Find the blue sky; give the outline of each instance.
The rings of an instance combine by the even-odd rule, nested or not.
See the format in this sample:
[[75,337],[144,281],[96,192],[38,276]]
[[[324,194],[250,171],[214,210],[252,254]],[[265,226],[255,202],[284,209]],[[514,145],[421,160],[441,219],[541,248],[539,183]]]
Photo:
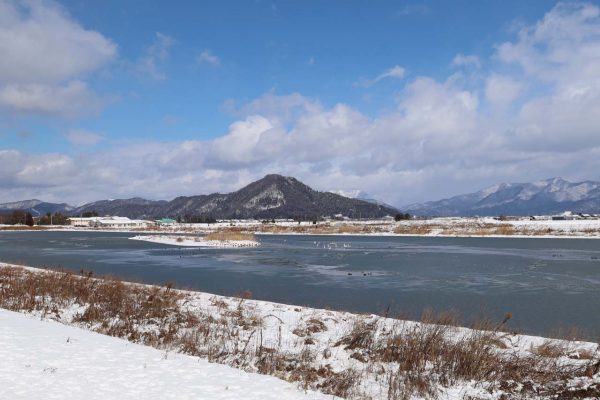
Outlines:
[[[109,1],[0,1],[0,46],[11,55],[0,60],[0,160],[8,166],[0,174],[0,201],[33,197],[77,203],[107,197],[143,196],[153,198],[231,190],[271,172],[294,175],[320,190],[362,190],[397,205],[452,195],[504,181],[527,181],[558,175],[573,179],[597,179],[595,157],[600,133],[587,120],[600,93],[597,46],[600,42],[598,3],[532,1],[290,2],[269,1],[159,2]],[[573,93],[580,93],[571,110],[560,103]],[[549,127],[545,114],[557,116]],[[578,101],[586,102],[586,108],[576,107]]]

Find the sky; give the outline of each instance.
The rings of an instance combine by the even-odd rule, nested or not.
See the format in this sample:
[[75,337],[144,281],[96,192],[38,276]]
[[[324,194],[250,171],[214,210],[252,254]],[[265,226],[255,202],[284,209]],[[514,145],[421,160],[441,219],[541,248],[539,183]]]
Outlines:
[[371,197],[399,206],[475,191],[502,182],[529,182],[557,176],[572,180],[600,180],[600,2],[502,1],[176,1],[24,1],[0,0],[0,203],[33,198],[76,205],[107,198],[171,199],[177,196],[233,191],[271,172],[292,176],[319,190],[363,191]]

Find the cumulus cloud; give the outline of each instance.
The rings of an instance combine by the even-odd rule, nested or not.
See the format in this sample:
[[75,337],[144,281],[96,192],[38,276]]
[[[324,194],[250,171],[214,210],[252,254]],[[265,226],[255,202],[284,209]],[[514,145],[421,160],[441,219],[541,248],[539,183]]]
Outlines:
[[3,55],[0,59],[0,81],[19,83],[53,83],[63,81],[95,70],[109,61],[116,55],[117,47],[114,43],[97,32],[85,29],[76,22],[58,5],[47,1],[41,1],[18,3],[12,1],[2,0],[0,4],[0,51]]
[[[595,119],[600,105],[600,24],[598,7],[584,4],[559,4],[536,24],[524,28],[511,40],[498,44],[496,54],[489,60],[490,70],[479,70],[477,78],[456,73],[445,79],[417,76],[404,83],[396,99],[381,113],[371,116],[346,103],[325,104],[299,93],[280,95],[271,91],[241,106],[228,101],[228,110],[236,120],[215,139],[178,142],[139,142],[78,157],[57,154],[29,155],[16,151],[0,151],[0,182],[5,200],[15,200],[25,193],[34,194],[43,189],[44,198],[78,202],[105,197],[141,196],[162,198],[236,189],[268,173],[276,172],[295,176],[320,190],[358,188],[396,205],[461,193],[501,181],[527,181],[558,175],[574,178],[594,179],[600,167],[600,133]],[[381,78],[398,78],[405,73],[396,72]]]
[[492,103],[496,107],[503,108],[515,101],[521,93],[524,85],[520,82],[510,77],[496,74],[492,74],[486,79],[485,90],[485,96],[488,102]]
[[72,177],[77,177],[77,171],[75,162],[68,156],[61,154],[28,155],[18,151],[12,150],[0,150],[0,162],[3,166],[0,172],[0,183],[9,192],[15,189],[21,190],[24,188],[47,188],[55,186],[61,187],[69,182]]
[[560,3],[544,16],[544,18],[532,26],[522,28],[516,41],[503,43],[498,47],[497,58],[505,64],[520,66],[523,78],[535,83],[544,95],[532,97],[526,100],[518,114],[511,139],[523,146],[530,148],[541,147],[558,151],[569,151],[600,145],[600,134],[597,127],[595,110],[600,109],[600,8],[595,5],[580,3]]
[[566,80],[581,80],[596,77],[600,61],[598,54],[600,50],[598,45],[600,34],[600,9],[595,5],[583,3],[559,3],[538,22],[531,26],[524,27],[520,30],[516,41],[503,43],[498,46],[497,56],[502,62],[515,64],[521,67],[527,75],[553,83],[561,84]]
[[223,168],[229,168],[242,166],[253,165],[262,158],[260,153],[264,154],[259,143],[263,142],[267,145],[280,142],[272,137],[265,139],[275,127],[269,120],[261,116],[256,115],[248,117],[244,120],[236,122],[230,126],[229,132],[225,135],[213,141],[209,146],[212,148],[211,157],[216,166]]
[[221,61],[219,57],[215,55],[209,50],[203,50],[199,56],[198,54],[197,60],[198,64],[205,64],[214,67],[218,67],[221,65]]
[[0,90],[0,107],[19,112],[67,115],[80,112],[88,106],[101,104],[81,79],[104,66],[116,56],[117,46],[98,32],[86,29],[73,20],[59,5],[51,1],[18,2],[7,0],[0,0]]

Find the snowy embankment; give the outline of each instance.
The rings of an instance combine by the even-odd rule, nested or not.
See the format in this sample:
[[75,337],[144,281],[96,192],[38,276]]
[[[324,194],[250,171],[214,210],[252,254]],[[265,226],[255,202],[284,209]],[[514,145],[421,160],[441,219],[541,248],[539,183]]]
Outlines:
[[304,387],[352,399],[418,398],[431,397],[456,400],[468,397],[483,400],[497,400],[507,398],[545,399],[551,397],[575,399],[591,399],[600,396],[600,356],[597,344],[577,341],[562,341],[500,332],[505,323],[488,324],[478,329],[452,327],[455,321],[445,316],[424,318],[422,322],[403,321],[382,317],[308,308],[247,299],[247,295],[236,298],[136,284],[92,278],[90,274],[76,275],[0,264],[0,307],[33,314],[76,326],[154,346],[163,350],[180,352],[250,371],[276,376]]
[[255,220],[239,220],[225,221],[212,224],[181,224],[139,229],[109,229],[62,227],[44,227],[50,230],[67,231],[94,231],[133,232],[166,236],[178,234],[210,234],[216,232],[242,232],[259,234],[306,235],[406,236],[488,237],[543,238],[600,238],[600,219],[562,220],[531,220],[527,219],[503,221],[488,217],[449,217],[447,218],[417,219],[396,222],[390,219],[374,220],[321,221],[314,223],[304,221],[300,223],[288,221],[264,222]]
[[531,220],[527,219],[503,221],[488,217],[471,217],[467,218],[453,217],[418,220],[401,221],[394,224],[393,233],[400,235],[415,236],[477,237],[504,237],[527,238],[600,238],[600,219],[576,220]]
[[186,355],[162,351],[151,347],[135,344],[122,339],[107,336],[32,316],[0,309],[0,395],[0,399],[80,399],[84,400],[135,399],[266,399],[329,399],[333,397],[317,393],[300,391],[293,385],[273,377],[246,372],[224,365],[210,363],[205,360]]
[[162,244],[186,247],[206,247],[229,248],[256,247],[260,245],[260,242],[253,240],[207,240],[201,237],[180,236],[158,235],[138,235],[129,239]]

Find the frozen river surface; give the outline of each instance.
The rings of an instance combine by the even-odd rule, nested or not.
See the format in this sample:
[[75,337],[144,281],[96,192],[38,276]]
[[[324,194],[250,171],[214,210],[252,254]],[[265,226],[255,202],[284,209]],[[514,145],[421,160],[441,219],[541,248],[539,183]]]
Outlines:
[[109,274],[126,279],[160,284],[171,282],[180,287],[227,295],[249,290],[253,298],[285,303],[346,310],[418,317],[426,307],[437,311],[456,310],[466,319],[484,314],[498,321],[509,311],[513,316],[509,326],[526,333],[548,334],[577,325],[592,339],[600,337],[600,240],[570,239],[464,238],[321,236],[260,236],[261,247],[236,249],[193,249],[129,240],[134,234],[102,232],[0,232],[0,261],[21,263],[33,266],[59,266],[75,270],[92,270],[98,275]]

